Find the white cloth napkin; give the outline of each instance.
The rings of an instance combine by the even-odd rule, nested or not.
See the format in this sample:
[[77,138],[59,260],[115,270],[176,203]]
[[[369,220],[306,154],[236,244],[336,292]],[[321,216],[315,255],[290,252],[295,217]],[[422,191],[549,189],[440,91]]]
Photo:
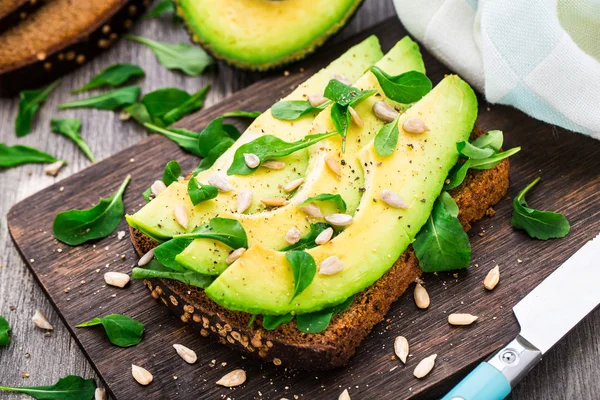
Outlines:
[[394,0],[396,10],[401,21],[410,33],[426,47],[428,51],[482,92],[490,103],[511,105],[538,119],[600,139],[600,0]]

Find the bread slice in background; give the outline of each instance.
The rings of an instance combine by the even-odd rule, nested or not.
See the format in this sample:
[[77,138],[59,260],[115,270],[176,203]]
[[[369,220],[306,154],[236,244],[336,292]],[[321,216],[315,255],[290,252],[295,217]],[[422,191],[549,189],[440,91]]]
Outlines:
[[[190,325],[203,336],[211,337],[221,343],[279,365],[283,364],[307,370],[326,370],[345,365],[353,355],[359,345],[377,323],[382,321],[392,305],[421,274],[417,258],[410,246],[383,277],[358,295],[348,310],[333,316],[327,330],[314,334],[304,333],[297,329],[295,320],[270,331],[262,328],[262,318],[258,316],[250,327],[251,314],[226,309],[216,304],[204,294],[203,290],[173,280],[161,279],[143,280],[153,297],[166,305],[185,323]],[[472,223],[484,217],[490,208],[505,196],[509,185],[509,161],[506,159],[490,170],[470,170],[462,184],[449,192],[459,207],[458,217],[466,232]],[[158,244],[136,229],[130,229],[132,242],[138,255],[144,254]],[[476,128],[471,135],[472,140],[484,133]]]

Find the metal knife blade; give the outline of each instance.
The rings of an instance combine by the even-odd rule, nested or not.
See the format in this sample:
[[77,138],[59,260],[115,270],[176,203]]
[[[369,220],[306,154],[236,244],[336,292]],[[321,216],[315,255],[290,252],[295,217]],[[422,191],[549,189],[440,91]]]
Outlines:
[[600,304],[600,234],[588,242],[517,304],[513,309],[515,315],[521,327],[520,335],[544,354],[588,314]]

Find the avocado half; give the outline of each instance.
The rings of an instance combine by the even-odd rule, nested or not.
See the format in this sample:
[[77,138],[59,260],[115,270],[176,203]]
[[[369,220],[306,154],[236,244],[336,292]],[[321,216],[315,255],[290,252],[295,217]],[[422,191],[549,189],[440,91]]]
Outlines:
[[343,26],[361,4],[363,0],[226,0],[176,0],[178,14],[185,22],[193,42],[200,44],[215,57],[241,69],[258,70],[268,70],[303,58],[320,46]]

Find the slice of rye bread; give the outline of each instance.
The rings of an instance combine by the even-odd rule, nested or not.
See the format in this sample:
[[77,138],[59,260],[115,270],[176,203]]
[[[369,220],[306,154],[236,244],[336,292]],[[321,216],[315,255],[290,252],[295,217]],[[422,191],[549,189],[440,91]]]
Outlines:
[[[295,320],[270,331],[262,328],[262,320],[259,316],[250,326],[251,314],[228,310],[216,304],[204,294],[203,290],[173,280],[159,279],[144,280],[144,284],[149,288],[153,297],[159,299],[186,323],[199,331],[202,336],[211,336],[221,343],[254,355],[278,365],[283,364],[307,370],[325,370],[345,365],[354,354],[357,347],[375,325],[384,319],[392,304],[422,273],[411,246],[378,281],[357,295],[350,307],[346,311],[333,316],[327,329],[323,333],[309,334],[297,329]],[[450,191],[460,210],[458,217],[465,230],[469,230],[472,223],[488,215],[493,215],[492,207],[506,195],[509,183],[509,161],[506,159],[490,170],[469,170],[466,178],[460,186]],[[141,255],[156,246],[156,242],[138,230],[130,229],[131,238],[136,252]],[[475,128],[471,137],[479,137],[483,132]]]
[[46,2],[52,0],[0,0],[0,33],[8,29],[17,23],[25,19]]
[[122,34],[133,26],[134,19],[141,15],[147,7],[149,0],[115,0],[93,1],[51,0],[41,6],[26,19],[0,33],[0,93],[11,94],[24,88],[35,87],[48,82],[84,63],[98,53],[112,45]]

